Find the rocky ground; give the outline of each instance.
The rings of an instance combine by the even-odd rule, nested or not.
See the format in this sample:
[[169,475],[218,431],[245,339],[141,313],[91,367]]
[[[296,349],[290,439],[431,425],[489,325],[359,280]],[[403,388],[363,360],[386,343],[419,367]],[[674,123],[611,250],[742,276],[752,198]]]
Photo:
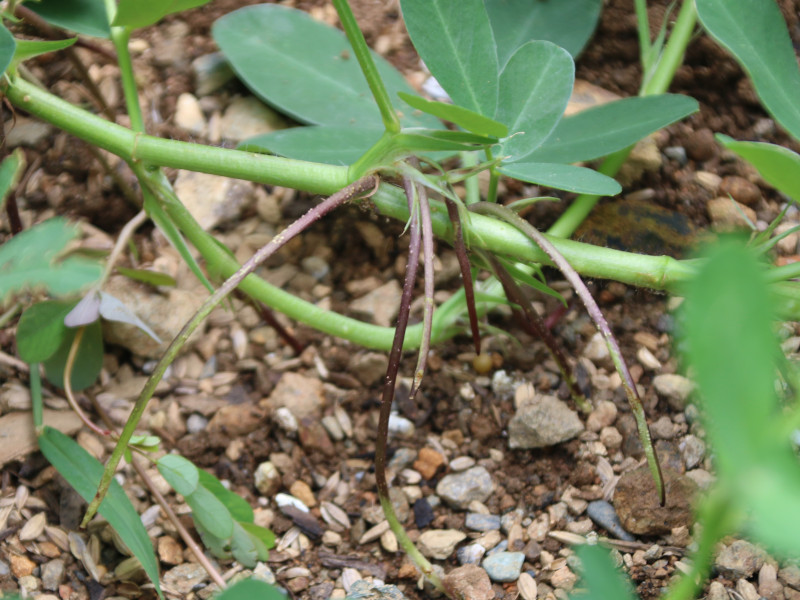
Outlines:
[[[606,542],[643,599],[655,598],[685,564],[692,545],[694,499],[715,480],[690,381],[682,375],[673,343],[674,309],[680,300],[599,281],[594,290],[620,342],[642,396],[668,483],[668,506],[659,508],[632,417],[604,344],[585,314],[573,308],[554,326],[591,398],[592,412],[582,415],[568,399],[558,371],[540,342],[519,331],[506,313],[492,314],[491,323],[511,334],[486,336],[483,344],[494,360],[490,374],[475,374],[468,338],[458,338],[434,348],[422,392],[409,401],[407,381],[399,387],[390,445],[393,502],[412,539],[469,598],[565,598],[578,580],[572,545],[590,539]],[[398,547],[377,503],[373,466],[377,404],[388,357],[282,320],[303,346],[290,348],[254,307],[235,299],[232,307],[215,310],[204,330],[171,368],[149,406],[144,422],[171,449],[218,475],[255,507],[256,521],[278,534],[277,548],[253,572],[297,598],[341,598],[385,582],[410,598],[422,598],[416,571]],[[718,150],[711,132],[789,143],[761,109],[739,68],[706,38],[694,42],[672,89],[699,99],[702,113],[641,143],[627,171],[623,199],[601,205],[579,234],[583,239],[647,253],[684,254],[703,232],[743,225],[742,213],[761,228],[779,214],[784,201],[743,164]],[[24,436],[0,449],[0,589],[49,599],[152,598],[155,594],[116,546],[108,527],[98,520],[86,533],[76,530],[84,506]],[[215,18],[251,1],[217,0],[206,8],[168,19],[131,42],[151,131],[162,136],[226,145],[286,121],[257,104],[237,82],[215,82],[209,26]],[[389,327],[396,314],[407,245],[401,225],[351,207],[320,223],[266,264],[261,273],[267,280],[319,305]],[[30,168],[20,200],[25,226],[60,213],[81,221],[85,246],[109,250],[121,226],[136,213],[80,142],[18,115],[6,124],[7,145],[24,147]],[[202,224],[244,260],[315,200],[292,191],[186,172],[170,172],[176,191]],[[124,257],[123,265],[157,269],[176,277],[176,288],[155,290],[114,275],[107,290],[139,308],[141,318],[169,340],[206,295],[159,232],[144,228],[134,237],[138,253]],[[728,539],[719,550],[707,598],[800,600],[800,567],[776,561],[746,540]],[[162,348],[145,336],[109,327],[104,367],[99,383],[82,394],[88,410],[95,400],[117,424],[122,423]],[[635,95],[639,78],[633,13],[626,1],[609,1],[599,33],[578,64],[578,78],[616,94]],[[176,598],[208,598],[215,588],[129,466],[119,476],[156,545],[165,593]],[[404,34],[396,3],[353,2],[369,42],[419,86],[426,77]],[[0,330],[0,433],[7,437],[24,430],[30,405],[25,368],[15,357],[13,319]],[[85,104],[87,92],[66,61],[47,57],[31,67],[34,75],[66,99]],[[45,393],[54,421],[102,461],[111,445],[87,432],[72,418],[58,388]],[[80,50],[90,74],[115,112],[123,109],[117,68],[103,56]],[[437,249],[437,302],[445,299],[460,285],[455,253],[442,243]],[[528,217],[544,229],[562,209],[540,202]],[[798,234],[782,239],[775,261],[797,261]],[[330,4],[290,2],[331,23],[336,17]],[[797,352],[800,340],[794,323],[781,327],[786,352]],[[658,225],[677,213],[692,234],[679,235]],[[219,568],[230,579],[246,573],[238,564],[221,560]],[[183,521],[191,527],[188,507],[169,495]],[[787,18],[797,34],[797,10],[787,1]],[[790,208],[784,228],[799,224],[800,214]],[[152,468],[148,474],[166,494],[165,482]],[[530,191],[508,185],[507,198]],[[651,9],[656,26],[666,2]],[[553,286],[568,295],[565,285],[552,273]],[[547,313],[556,306],[542,298],[538,306]],[[411,373],[414,357],[407,356],[402,372]],[[9,234],[3,220],[0,241]]]

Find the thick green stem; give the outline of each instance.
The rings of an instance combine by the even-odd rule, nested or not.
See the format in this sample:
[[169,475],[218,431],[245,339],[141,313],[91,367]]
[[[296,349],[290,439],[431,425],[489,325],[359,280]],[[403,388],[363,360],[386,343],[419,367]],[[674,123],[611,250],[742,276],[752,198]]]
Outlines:
[[379,74],[369,48],[351,10],[347,0],[332,0],[344,30],[352,47],[375,100],[379,107],[385,129],[391,133],[399,133],[401,128],[400,123],[382,79]]
[[[697,17],[694,0],[684,0],[673,30],[665,47],[661,58],[649,81],[644,85],[640,93],[641,96],[661,94],[667,91],[675,73],[682,63],[684,54],[693,33]],[[547,232],[552,236],[565,238],[572,235],[602,196],[584,194],[577,197],[552,227]],[[632,147],[608,156],[598,170],[605,175],[614,176],[627,158]]]

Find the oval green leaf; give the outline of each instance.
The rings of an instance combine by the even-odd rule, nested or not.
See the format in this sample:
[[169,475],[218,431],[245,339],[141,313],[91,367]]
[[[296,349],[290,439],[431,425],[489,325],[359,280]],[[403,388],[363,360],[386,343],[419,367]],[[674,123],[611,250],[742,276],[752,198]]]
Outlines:
[[[89,387],[95,383],[102,369],[103,357],[103,345],[101,322],[97,321],[83,328],[84,332],[79,344],[71,375],[71,386],[74,391],[79,391]],[[78,329],[68,329],[57,351],[49,358],[43,362],[46,378],[54,385],[63,388],[65,367],[69,352]]]
[[33,305],[23,312],[18,324],[16,336],[17,349],[21,359],[30,364],[43,362],[55,354],[68,332],[68,328],[64,324],[64,317],[75,307],[75,302],[49,301],[44,301]]
[[30,58],[51,52],[54,52],[71,46],[77,41],[77,37],[68,39],[48,41],[36,40],[16,40],[16,48],[13,59],[15,65]]
[[254,515],[252,507],[240,496],[224,487],[220,481],[214,476],[204,470],[198,470],[200,485],[207,489],[222,503],[233,518],[239,522],[252,523],[254,519]]
[[16,44],[15,40],[12,34],[0,23],[0,74],[4,73],[10,64],[15,52]]
[[104,0],[42,0],[38,2],[29,2],[25,6],[36,13],[50,23],[58,27],[69,30],[89,36],[105,38],[110,38],[110,30]]
[[800,137],[800,69],[786,24],[778,7],[774,0],[697,0],[696,4],[699,18],[706,29],[721,45],[731,52],[750,77],[757,93],[768,112],[799,141]]
[[[278,5],[262,4],[239,9],[220,18],[212,26],[212,35],[238,76],[261,99],[303,123],[338,127],[345,124],[363,128],[384,129],[380,113],[345,35],[340,31],[315,20],[304,12]],[[373,53],[377,68],[390,94],[413,91],[401,74],[379,56]],[[427,115],[414,115],[410,107],[402,105],[402,125],[441,128],[439,121]]]
[[200,485],[192,493],[185,497],[186,502],[192,509],[194,518],[212,535],[220,540],[228,540],[233,534],[233,519],[224,504],[204,486]]
[[145,27],[156,23],[167,15],[207,4],[211,0],[120,0],[112,26],[123,26],[133,29]]
[[382,137],[383,129],[359,128],[348,126],[308,126],[281,130],[249,138],[241,142],[236,148],[246,151],[275,154],[296,159],[338,165],[349,165],[355,162]]
[[574,63],[570,55],[563,49],[549,42],[538,41],[527,43],[518,49],[510,59],[500,75],[500,96],[495,119],[507,125],[512,137],[504,142],[497,155],[507,155],[513,158],[521,158],[540,146],[561,120],[572,90],[574,78]]
[[286,597],[273,586],[263,581],[253,578],[240,580],[226,589],[215,598],[218,600],[286,600]]
[[716,138],[724,146],[749,162],[757,169],[766,182],[798,202],[800,202],[800,155],[787,148],[767,143],[737,141],[727,136],[718,134]]
[[629,578],[617,570],[610,556],[608,550],[596,545],[580,545],[575,548],[582,567],[580,591],[570,596],[571,600],[633,600],[635,597]]
[[[46,426],[38,439],[40,449],[47,459],[87,503],[92,500],[99,485],[104,466],[73,440],[55,429]],[[119,535],[133,554],[140,562],[145,572],[157,591],[159,597],[164,599],[160,588],[158,563],[149,537],[138,514],[118,482],[113,479],[108,492],[99,508],[99,512]]]
[[185,497],[193,493],[197,488],[199,480],[198,468],[190,461],[180,455],[168,454],[159,459],[157,463],[157,467],[159,472],[176,492]]
[[615,180],[592,169],[570,165],[547,163],[519,162],[499,167],[499,172],[507,176],[524,181],[552,188],[578,193],[606,196],[612,196],[621,192],[621,186]]
[[421,58],[439,83],[447,92],[454,103],[486,116],[495,116],[498,99],[498,65],[495,41],[483,0],[402,0],[401,4],[404,20],[410,37]]
[[651,133],[697,111],[700,105],[693,99],[683,95],[665,94],[664,95],[626,98],[586,110],[561,120],[550,135],[538,149],[524,158],[528,160],[570,163],[595,159],[630,146]]
[[497,46],[498,61],[502,68],[518,48],[529,41],[538,40],[549,41],[563,48],[574,57],[578,55],[590,38],[598,22],[602,6],[602,0],[565,0],[532,2],[528,0],[485,0],[486,7]]
[[436,101],[430,101],[415,95],[399,92],[399,97],[412,107],[416,109],[453,123],[468,131],[478,134],[501,138],[508,135],[508,130],[506,126],[499,122],[467,109],[460,106]]
[[255,541],[245,530],[239,523],[234,522],[233,527],[233,535],[231,541],[231,552],[234,558],[245,567],[249,568],[253,568],[258,560],[259,552]]

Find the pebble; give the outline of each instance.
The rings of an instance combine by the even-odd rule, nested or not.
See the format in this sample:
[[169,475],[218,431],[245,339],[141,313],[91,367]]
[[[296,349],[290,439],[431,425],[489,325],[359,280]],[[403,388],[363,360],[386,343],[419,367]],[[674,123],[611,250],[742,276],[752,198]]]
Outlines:
[[600,332],[596,332],[585,346],[583,352],[583,356],[595,363],[600,363],[605,361],[610,358],[608,346],[603,336]]
[[396,553],[399,548],[398,542],[395,534],[390,529],[381,535],[380,539],[380,543],[383,549],[387,552],[391,554]]
[[616,419],[618,411],[616,406],[613,402],[606,400],[600,400],[597,404],[593,411],[589,415],[586,422],[586,429],[593,432],[599,432],[604,428],[612,425]]
[[706,470],[697,468],[686,472],[686,476],[693,480],[697,485],[700,490],[708,490],[716,480],[715,476],[707,471]]
[[343,539],[341,535],[334,531],[330,530],[326,530],[323,534],[321,540],[322,544],[328,546],[335,547],[342,543]]
[[478,543],[474,543],[458,548],[456,555],[459,563],[463,565],[468,564],[479,564],[486,552],[486,548]]
[[586,512],[590,519],[598,525],[608,531],[609,534],[623,541],[635,541],[634,537],[624,529],[620,521],[612,504],[604,500],[597,500],[589,503]]
[[275,501],[277,505],[281,508],[288,506],[293,506],[298,509],[307,513],[311,511],[302,501],[295,497],[291,495],[284,493],[280,493],[275,496]]
[[669,468],[664,468],[663,473],[666,490],[666,506],[660,506],[657,492],[648,467],[644,466],[624,473],[617,484],[613,500],[614,507],[625,530],[635,535],[656,535],[669,533],[671,529],[682,525],[691,526],[693,513],[692,506],[697,487],[691,479]]
[[621,433],[614,427],[604,427],[600,433],[600,442],[609,450],[616,450],[621,447],[623,440]]
[[[513,378],[504,370],[500,369],[493,374],[491,381],[491,385],[492,391],[497,398],[501,400],[505,400],[516,396],[517,389],[520,387],[520,383]],[[529,384],[526,382],[521,385],[527,388]]]
[[690,434],[684,437],[679,444],[679,448],[685,465],[687,470],[693,469],[699,465],[704,459],[706,452],[706,447],[704,442],[694,435]]
[[310,486],[305,482],[301,480],[297,480],[291,484],[289,491],[292,495],[301,501],[307,507],[311,508],[317,505],[316,499]]
[[347,594],[347,600],[406,600],[406,597],[398,587],[394,585],[387,585],[379,584],[375,581],[369,582],[363,579],[358,579],[352,583]]
[[668,416],[663,416],[650,425],[650,430],[652,435],[655,440],[662,440],[660,439],[668,440],[675,436],[675,426]]
[[186,429],[189,434],[193,434],[198,433],[204,431],[207,427],[209,422],[207,418],[197,413],[193,413],[187,418],[186,425]]
[[389,522],[384,520],[368,530],[359,538],[358,543],[361,545],[369,543],[378,539],[385,533],[390,530]]
[[538,595],[537,583],[532,575],[526,572],[522,573],[517,581],[517,586],[520,596],[524,600],[536,600]]
[[162,578],[165,585],[179,595],[185,597],[198,585],[207,580],[208,575],[204,567],[197,563],[191,562],[187,562],[170,569],[163,574]]
[[370,387],[378,382],[385,376],[388,365],[388,357],[386,353],[369,352],[367,353],[359,353],[353,356],[350,362],[349,367],[350,372],[366,387]]
[[226,109],[221,118],[220,127],[224,138],[233,142],[238,142],[248,138],[286,128],[288,124],[277,112],[267,106],[254,96],[234,98]]
[[520,575],[525,556],[522,552],[501,552],[490,554],[483,562],[482,565],[491,580],[495,582],[512,582],[517,580]]
[[399,472],[412,463],[416,459],[417,451],[411,448],[402,447],[397,449],[388,464],[389,468],[395,472]]
[[787,585],[797,590],[800,590],[800,566],[790,563],[780,569],[778,576],[780,580]]
[[420,498],[414,502],[413,509],[416,526],[420,529],[427,527],[433,520],[435,516],[432,508],[427,498]]
[[508,540],[502,538],[495,546],[487,551],[487,557],[497,553],[504,552],[508,550]]
[[772,600],[782,600],[784,596],[783,591],[783,585],[777,579],[777,570],[773,564],[765,563],[760,570],[758,576],[758,594],[762,597]]
[[29,389],[27,387],[17,383],[6,383],[0,389],[0,415],[10,411],[23,411],[30,410],[31,406],[31,397]]
[[406,418],[396,413],[391,413],[389,418],[388,429],[390,435],[406,438],[409,438],[413,436],[415,432],[415,427],[413,422]]
[[19,578],[31,575],[36,566],[37,565],[26,556],[22,555],[11,554],[9,559],[11,572],[15,578]]
[[189,93],[183,93],[178,96],[176,104],[174,119],[176,125],[180,128],[195,135],[203,135],[206,129],[207,124],[199,103],[196,97]]
[[686,404],[687,399],[694,389],[694,384],[687,378],[678,374],[661,374],[653,377],[653,385],[658,394],[662,396],[667,400],[671,407],[677,410],[683,410]]
[[180,170],[174,183],[174,190],[183,203],[202,228],[207,231],[219,225],[237,220],[244,209],[254,202],[254,189],[252,184],[243,181],[211,174]]
[[730,600],[730,597],[725,587],[721,582],[717,581],[712,581],[709,586],[707,595],[706,596],[706,600]]
[[693,132],[686,141],[685,146],[687,155],[693,160],[700,162],[704,162],[716,156],[718,149],[717,144],[712,131],[708,128],[703,128]]
[[59,559],[53,559],[43,564],[41,568],[41,573],[42,585],[45,590],[56,591],[63,580],[65,572],[65,564],[63,560]]
[[499,516],[495,515],[470,512],[466,514],[465,527],[477,531],[482,531],[499,530],[501,525],[501,520]]
[[727,176],[722,179],[718,192],[719,196],[726,197],[730,195],[733,199],[742,204],[748,206],[752,206],[758,203],[761,199],[761,193],[757,185],[742,177],[736,176]]
[[480,544],[484,548],[488,550],[496,547],[502,540],[502,536],[499,531],[493,530],[486,533],[475,540],[475,543]]
[[332,415],[328,415],[322,418],[321,423],[328,433],[330,437],[337,441],[342,441],[345,437],[344,433],[337,418]]
[[508,425],[509,448],[528,449],[552,446],[575,437],[583,431],[584,427],[576,412],[570,409],[564,402],[553,396],[539,396],[535,403],[525,405],[518,410]]
[[456,546],[466,538],[466,534],[460,531],[452,529],[435,529],[423,532],[418,539],[418,546],[422,554],[429,558],[444,560],[448,558],[454,551]]
[[650,350],[645,347],[641,347],[637,352],[637,359],[643,367],[649,370],[659,370],[662,366],[661,362],[656,358]]
[[9,149],[19,146],[24,146],[35,147],[42,141],[52,137],[52,127],[45,122],[16,115],[12,121],[5,123],[5,143]]
[[729,197],[718,197],[708,201],[706,206],[709,217],[711,221],[712,230],[716,232],[727,232],[741,229],[750,230],[750,223],[755,224],[757,220],[757,216],[754,210],[749,207],[730,199]]
[[470,456],[460,456],[450,461],[449,466],[452,472],[459,472],[464,471],[474,466],[476,463],[475,459]]
[[445,462],[445,457],[437,451],[427,447],[420,448],[417,460],[413,464],[413,468],[421,474],[424,480],[431,480],[435,475],[437,471]]
[[380,286],[361,297],[354,300],[350,303],[350,309],[376,324],[387,327],[391,326],[398,313],[402,289],[396,280],[392,279],[388,282]]
[[715,195],[717,195],[722,179],[720,176],[715,173],[707,171],[695,171],[692,177],[692,181],[705,189]]
[[183,548],[171,535],[165,535],[158,538],[157,548],[159,560],[165,564],[173,566],[184,563]]
[[745,579],[740,579],[736,585],[736,590],[739,596],[743,600],[759,600],[759,595],[754,585]]
[[577,581],[577,576],[566,565],[554,571],[551,576],[550,582],[555,588],[571,591]]
[[192,61],[191,66],[194,76],[196,86],[196,93],[200,96],[204,96],[210,94],[219,89],[229,81],[235,77],[235,75],[230,65],[221,53],[216,52],[201,56]]
[[269,460],[258,465],[254,474],[254,480],[255,486],[261,495],[269,498],[276,494],[282,488],[282,483],[281,476],[274,464]]
[[323,385],[319,378],[309,377],[287,370],[283,375],[268,398],[259,403],[266,407],[276,411],[279,407],[285,407],[299,420],[308,417],[318,418],[326,404]]
[[436,488],[436,493],[450,506],[457,509],[466,509],[473,500],[483,502],[489,498],[494,488],[494,483],[488,471],[483,466],[475,466],[465,471],[447,475],[441,479]]
[[489,577],[485,570],[474,564],[465,564],[449,572],[444,578],[442,582],[450,597],[465,600],[492,600],[495,596]]
[[764,565],[766,557],[766,553],[762,550],[746,540],[736,540],[730,544],[725,546],[717,555],[715,562],[715,567],[724,575],[730,579],[734,579],[749,578]]

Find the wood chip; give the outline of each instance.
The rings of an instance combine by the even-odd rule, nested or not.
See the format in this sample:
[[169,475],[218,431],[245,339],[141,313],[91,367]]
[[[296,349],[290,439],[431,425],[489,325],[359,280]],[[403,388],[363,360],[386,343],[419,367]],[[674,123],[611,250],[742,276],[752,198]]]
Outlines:
[[536,600],[538,595],[537,584],[534,578],[530,574],[523,572],[520,575],[517,581],[517,586],[520,596],[524,600]]
[[30,520],[28,520],[19,532],[19,540],[23,542],[36,540],[43,532],[46,524],[46,514],[43,512],[35,514]]

